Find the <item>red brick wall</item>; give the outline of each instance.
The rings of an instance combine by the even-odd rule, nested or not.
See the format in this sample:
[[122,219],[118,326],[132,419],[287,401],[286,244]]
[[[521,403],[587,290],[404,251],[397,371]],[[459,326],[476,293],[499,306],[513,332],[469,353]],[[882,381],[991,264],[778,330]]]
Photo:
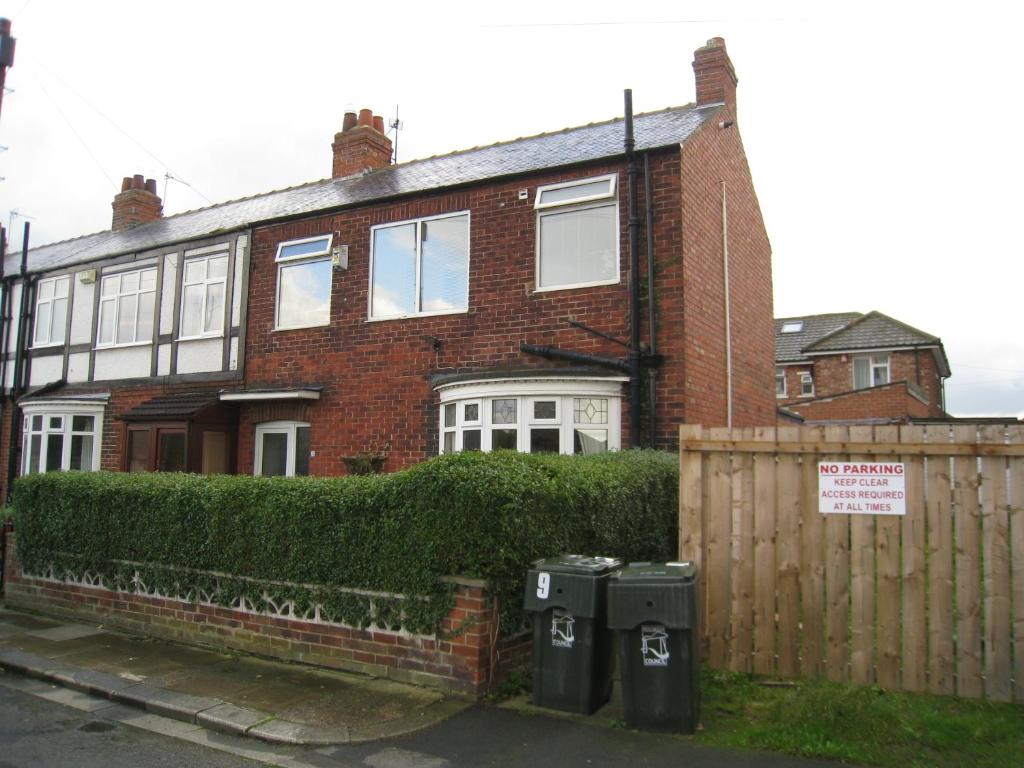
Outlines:
[[[826,397],[853,391],[853,354],[816,357],[812,367],[807,365],[785,365],[786,375],[787,397],[778,399],[778,404],[792,408],[809,399],[799,397],[800,387],[799,373],[812,370],[814,378],[814,398]],[[942,389],[934,355],[930,350],[905,350],[888,353],[890,360],[890,382],[908,381],[919,388],[928,402],[926,413],[920,414],[917,404],[906,415],[940,417],[945,415],[942,406]]]
[[919,418],[928,417],[932,415],[930,406],[911,394],[905,381],[848,393],[833,397],[802,402],[796,402],[786,406],[790,410],[798,413],[808,421],[838,421],[880,419],[900,420],[910,417]]
[[728,203],[728,237],[732,351],[733,427],[773,424],[775,420],[774,375],[774,334],[770,248],[737,125],[720,129],[719,122],[736,121],[735,105],[723,107],[707,125],[684,146],[681,160],[682,198],[683,319],[675,331],[683,336],[685,347],[685,376],[683,388],[686,422],[718,427],[727,423],[727,377],[725,336],[722,196],[724,188]]
[[23,577],[14,558],[14,535],[10,535],[5,560],[5,600],[7,605],[80,621],[99,622],[121,630],[187,643],[245,652],[392,679],[403,682],[475,695],[486,693],[491,682],[529,658],[530,642],[522,638],[499,641],[497,648],[491,648],[497,617],[481,583],[469,581],[456,583],[456,605],[444,622],[445,638],[418,636],[370,629],[358,630],[327,624],[279,618],[211,606]]
[[[521,341],[612,357],[624,357],[623,348],[567,324],[569,317],[619,338],[628,338],[628,273],[625,164],[611,163],[556,173],[552,172],[452,193],[426,195],[411,201],[378,205],[254,230],[246,355],[246,381],[249,386],[284,387],[322,383],[321,399],[308,407],[312,446],[311,474],[326,475],[345,473],[344,457],[390,445],[386,470],[395,470],[438,453],[438,400],[429,383],[430,374],[500,368],[555,369],[565,366],[519,352]],[[469,312],[461,314],[367,322],[371,226],[465,209],[471,211]],[[619,171],[620,235],[620,282],[615,285],[534,293],[536,248],[533,197],[537,185]],[[349,269],[334,272],[330,326],[283,331],[273,330],[277,269],[274,259],[278,242],[338,231],[337,243],[349,244]],[[652,156],[657,258],[668,285],[681,285],[679,193],[676,152]],[[681,391],[682,345],[672,322],[659,326],[659,349],[668,359],[658,378],[662,445],[672,444],[676,427],[684,416]],[[660,316],[680,317],[681,291],[674,289],[658,293]],[[243,416],[240,467],[251,467],[251,430],[260,419]],[[518,191],[530,189],[529,200],[519,200]],[[628,424],[628,406],[624,399],[623,424]],[[441,341],[440,350],[433,349],[431,336]],[[628,429],[623,429],[623,443],[628,445]]]

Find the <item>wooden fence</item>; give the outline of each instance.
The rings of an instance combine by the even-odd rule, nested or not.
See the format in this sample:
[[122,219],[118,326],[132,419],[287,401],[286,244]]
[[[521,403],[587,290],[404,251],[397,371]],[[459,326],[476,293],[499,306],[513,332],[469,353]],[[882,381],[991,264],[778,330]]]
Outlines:
[[[688,425],[680,429],[680,558],[697,561],[701,571],[701,619],[705,653],[714,667],[784,677],[819,677],[883,687],[1024,703],[1024,427],[957,425],[709,429]],[[821,514],[818,505],[818,462],[903,462],[905,469],[906,515]]]

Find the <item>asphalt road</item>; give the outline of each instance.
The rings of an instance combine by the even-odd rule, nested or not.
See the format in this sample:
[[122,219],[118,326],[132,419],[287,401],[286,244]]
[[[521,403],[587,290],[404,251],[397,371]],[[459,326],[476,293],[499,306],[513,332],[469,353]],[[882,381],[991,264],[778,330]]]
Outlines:
[[[838,763],[805,760],[778,754],[742,752],[704,747],[684,738],[641,733],[487,706],[472,707],[429,728],[400,737],[359,744],[320,748],[271,746],[254,740],[210,733],[177,721],[164,721],[163,727],[191,734],[184,738],[173,738],[118,722],[115,718],[125,716],[125,708],[98,709],[89,713],[0,686],[0,768],[149,768],[153,766],[236,768],[275,764],[287,768],[623,768],[720,768],[838,768]],[[109,707],[107,700],[95,700],[98,705]],[[128,708],[128,720],[139,712]],[[206,741],[196,744],[196,731]]]
[[0,687],[0,768],[147,768],[161,766],[180,768],[250,768],[261,764],[187,742],[134,728],[88,713],[39,699],[23,693]]

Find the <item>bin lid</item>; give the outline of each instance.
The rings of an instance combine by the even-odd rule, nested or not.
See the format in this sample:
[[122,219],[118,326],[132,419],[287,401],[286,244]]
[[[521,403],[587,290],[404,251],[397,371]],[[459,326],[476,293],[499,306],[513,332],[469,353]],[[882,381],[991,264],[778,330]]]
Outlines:
[[591,575],[600,575],[621,567],[622,561],[614,558],[573,554],[563,554],[553,557],[540,559],[532,563],[532,569],[545,571]]
[[691,583],[697,579],[697,567],[694,562],[686,562],[665,562],[661,563],[643,562],[633,562],[613,573],[611,578],[619,582],[628,582],[635,584]]

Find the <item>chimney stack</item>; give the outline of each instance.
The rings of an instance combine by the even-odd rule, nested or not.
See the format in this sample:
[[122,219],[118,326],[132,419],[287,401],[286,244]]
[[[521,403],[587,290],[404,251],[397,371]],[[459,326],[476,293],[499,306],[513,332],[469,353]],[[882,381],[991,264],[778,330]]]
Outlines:
[[357,116],[355,112],[345,112],[342,131],[336,134],[332,143],[333,157],[332,178],[340,178],[352,175],[368,169],[382,168],[390,164],[392,156],[392,140],[385,135],[385,123],[382,116],[375,116],[370,109],[361,109]]
[[705,46],[695,51],[693,65],[696,87],[696,106],[724,102],[728,105],[735,106],[737,79],[735,71],[727,53],[724,38],[716,37],[708,40]]
[[156,179],[145,179],[140,173],[123,179],[121,192],[115,195],[112,205],[113,210],[112,231],[119,232],[162,218],[162,200],[157,194]]

